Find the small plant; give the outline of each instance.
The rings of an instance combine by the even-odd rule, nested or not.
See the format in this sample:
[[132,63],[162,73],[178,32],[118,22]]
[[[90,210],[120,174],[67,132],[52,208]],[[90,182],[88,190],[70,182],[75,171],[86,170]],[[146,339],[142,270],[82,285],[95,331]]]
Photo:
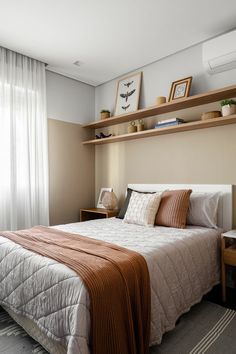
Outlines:
[[232,99],[227,99],[220,102],[220,103],[222,107],[225,106],[227,106],[236,105],[236,100]]
[[110,111],[105,109],[103,109],[99,112],[102,113],[109,113],[110,115]]

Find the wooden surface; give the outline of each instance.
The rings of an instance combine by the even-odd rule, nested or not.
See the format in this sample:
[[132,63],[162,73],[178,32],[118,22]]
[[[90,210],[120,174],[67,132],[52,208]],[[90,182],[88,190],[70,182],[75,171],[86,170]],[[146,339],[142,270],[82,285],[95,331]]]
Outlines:
[[80,221],[86,221],[95,219],[100,218],[107,218],[116,216],[118,214],[118,210],[111,210],[100,208],[89,208],[85,209],[80,209]]
[[231,238],[236,238],[236,230],[230,230],[230,231],[224,233],[221,235],[225,237],[228,238],[226,237]]
[[226,248],[225,247],[224,254],[224,263],[232,266],[236,266],[236,246],[235,244],[230,246]]
[[[236,244],[234,243],[230,245],[227,246],[226,240],[230,240],[230,236],[222,234],[221,239],[221,271],[222,291],[222,299],[224,303],[226,300],[226,269],[225,265],[236,266]],[[234,238],[235,237],[231,238],[234,239]]]
[[123,134],[102,139],[95,139],[83,142],[84,145],[98,145],[131,140],[161,135],[181,132],[194,130],[220,126],[236,123],[236,115],[232,115],[232,116],[216,118],[202,121],[202,120],[181,124],[182,125],[164,127],[162,128],[145,130],[140,132]]
[[225,302],[226,300],[226,281],[225,266],[224,259],[225,243],[225,239],[223,235],[221,237],[221,275],[222,293],[222,301]]
[[88,124],[82,126],[85,128],[89,128],[96,129],[109,126],[123,123],[131,121],[145,118],[161,114],[175,111],[206,104],[229,98],[236,97],[236,85],[220,89],[192,96],[174,101],[168,102],[158,106],[154,106],[147,108],[140,109],[134,112],[112,117],[105,120],[101,120]]

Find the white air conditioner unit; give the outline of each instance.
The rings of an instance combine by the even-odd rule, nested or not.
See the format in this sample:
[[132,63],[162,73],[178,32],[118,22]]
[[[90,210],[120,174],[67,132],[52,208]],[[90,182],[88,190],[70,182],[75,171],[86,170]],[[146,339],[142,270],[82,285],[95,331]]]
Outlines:
[[202,50],[202,54],[203,62],[204,66],[209,74],[213,74],[229,70],[236,68],[236,30],[233,31],[203,43]]

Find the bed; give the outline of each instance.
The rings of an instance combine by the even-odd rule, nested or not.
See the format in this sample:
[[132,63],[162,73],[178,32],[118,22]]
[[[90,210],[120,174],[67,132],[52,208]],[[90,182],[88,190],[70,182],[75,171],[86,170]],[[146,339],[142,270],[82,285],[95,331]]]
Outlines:
[[[220,281],[219,239],[222,229],[227,230],[231,229],[232,223],[232,185],[129,185],[130,188],[141,191],[157,191],[169,189],[176,189],[189,188],[197,192],[213,192],[218,191],[222,192],[218,213],[219,229],[210,229],[202,227],[190,226],[183,230],[163,227],[150,228],[142,226],[126,224],[116,218],[88,221],[86,222],[55,226],[59,229],[114,243],[138,252],[143,255],[147,263],[151,281],[151,328],[150,345],[159,344],[164,333],[174,328],[177,320],[181,315],[189,310],[192,305],[200,301],[203,295],[210,291]],[[0,303],[20,325],[52,354],[72,354],[76,353],[89,354],[89,331],[90,327],[89,298],[87,291],[80,278],[76,273],[67,267],[54,261],[31,252],[5,238],[0,236]]]

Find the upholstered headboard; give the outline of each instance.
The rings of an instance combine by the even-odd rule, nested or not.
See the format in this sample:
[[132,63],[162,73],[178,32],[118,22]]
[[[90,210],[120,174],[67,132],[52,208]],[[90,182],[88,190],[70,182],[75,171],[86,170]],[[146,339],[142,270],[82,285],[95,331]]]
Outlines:
[[232,229],[232,185],[226,185],[206,184],[208,185],[202,184],[129,184],[128,187],[135,190],[140,191],[153,192],[157,191],[161,191],[175,189],[192,189],[193,192],[204,193],[210,192],[208,193],[220,192],[221,194],[218,211],[218,226],[222,228],[226,231]]

